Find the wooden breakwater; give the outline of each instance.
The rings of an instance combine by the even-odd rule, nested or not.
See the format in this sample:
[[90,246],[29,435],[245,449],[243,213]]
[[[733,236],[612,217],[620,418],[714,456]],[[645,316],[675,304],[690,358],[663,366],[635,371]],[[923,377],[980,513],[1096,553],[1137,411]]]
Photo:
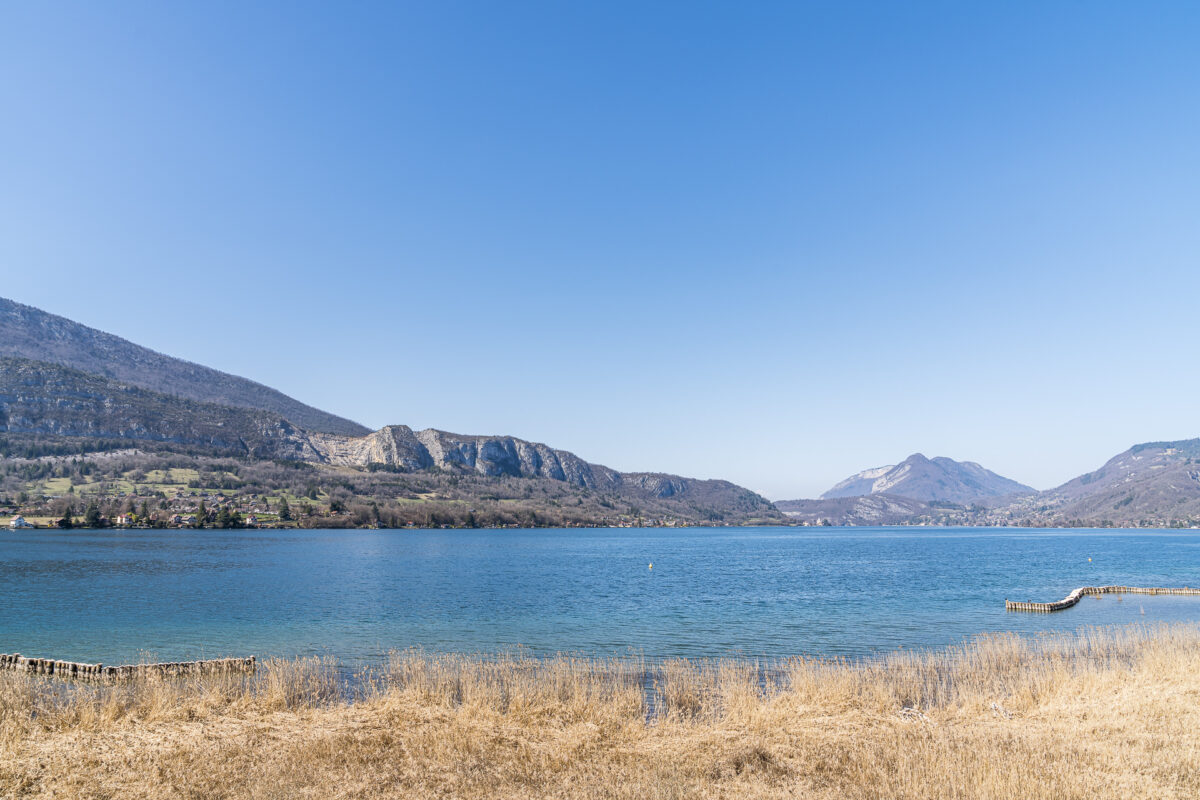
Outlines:
[[1077,588],[1060,601],[1047,603],[1021,602],[1005,600],[1007,611],[1052,612],[1064,610],[1077,604],[1082,597],[1088,595],[1118,594],[1179,595],[1200,595],[1200,589],[1185,587],[1179,588],[1112,586],[1087,586]]
[[256,657],[203,660],[183,662],[169,662],[111,666],[22,656],[18,654],[0,654],[0,670],[83,680],[97,680],[118,681],[150,676],[184,676],[238,673],[245,674],[253,673],[256,668]]

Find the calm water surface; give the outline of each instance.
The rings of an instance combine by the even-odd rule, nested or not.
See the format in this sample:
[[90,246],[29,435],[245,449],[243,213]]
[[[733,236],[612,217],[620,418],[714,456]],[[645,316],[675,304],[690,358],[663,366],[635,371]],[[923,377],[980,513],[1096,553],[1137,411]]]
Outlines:
[[0,651],[116,663],[150,655],[164,659],[243,655],[333,654],[350,662],[369,662],[396,648],[492,652],[522,645],[541,655],[562,651],[607,655],[643,652],[647,657],[820,654],[857,656],[884,649],[944,646],[984,631],[1037,631],[1116,623],[1200,619],[1200,597],[1088,597],[1073,609],[1053,615],[1006,613],[1004,598],[1050,602],[1085,584],[1200,586],[1200,531],[1058,531],[995,529],[805,529],[737,528],[669,530],[643,529],[485,531],[70,531],[0,532]]

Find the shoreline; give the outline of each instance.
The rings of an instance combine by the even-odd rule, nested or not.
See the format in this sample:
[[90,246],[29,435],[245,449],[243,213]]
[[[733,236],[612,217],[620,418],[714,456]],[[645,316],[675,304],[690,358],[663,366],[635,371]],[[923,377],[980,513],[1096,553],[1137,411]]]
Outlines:
[[[319,661],[323,668],[339,674],[346,685],[368,683],[397,658],[440,659],[487,664],[518,662],[542,665],[564,660],[579,663],[619,665],[622,672],[636,664],[636,671],[651,681],[664,665],[688,664],[704,670],[719,664],[751,664],[764,673],[780,673],[791,663],[833,665],[851,670],[876,668],[897,657],[940,661],[978,646],[980,642],[1006,638],[1020,640],[1033,649],[1056,646],[1067,640],[1080,640],[1093,635],[1107,636],[1172,628],[1195,628],[1200,639],[1200,618],[1172,621],[1091,623],[1082,621],[1077,627],[1027,631],[996,629],[968,633],[956,641],[937,645],[906,645],[855,652],[813,652],[749,653],[738,651],[696,655],[650,654],[630,648],[617,648],[607,651],[579,649],[536,649],[522,644],[479,649],[438,649],[421,644],[390,649],[373,656],[340,656],[325,649],[307,653],[240,656],[226,655],[159,660],[155,650],[140,647],[141,658],[110,664],[101,661],[76,661],[45,656],[0,653],[0,675],[26,676],[41,680],[62,680],[63,685],[114,684],[140,681],[208,678],[215,675],[261,675],[264,670],[284,664]],[[71,666],[94,668],[87,670],[71,670]]]
[[481,660],[459,655],[398,653],[346,698],[331,659],[266,660],[255,675],[151,676],[121,684],[53,684],[35,676],[0,672],[0,796],[279,797],[293,796],[510,798],[783,797],[1029,798],[1190,797],[1200,791],[1193,746],[1200,708],[1188,700],[1200,692],[1200,624],[1179,623],[1039,636],[986,635],[957,646],[924,653],[893,651],[874,664],[853,667],[835,659],[791,659],[766,679],[747,660],[671,661],[661,665],[652,703],[632,677],[637,661],[574,658]]
[[513,530],[633,530],[744,529],[751,528],[823,530],[872,530],[876,529],[899,530],[949,530],[1080,531],[1200,531],[1200,526],[1166,525],[1133,526],[1097,525],[1064,526],[1044,525],[974,525],[906,524],[902,523],[882,525],[811,525],[763,522],[755,524],[712,524],[692,523],[672,525],[536,525],[464,526],[446,525],[429,527],[415,526],[383,526],[375,525],[357,526],[245,525],[234,527],[184,525],[174,526],[109,525],[94,527],[75,525],[68,527],[37,523],[22,527],[0,527],[1,533],[17,533],[25,531],[54,531],[58,532],[81,531],[233,531],[239,530],[346,531],[378,530],[385,531],[427,531],[450,530],[459,531],[482,530],[494,531]]

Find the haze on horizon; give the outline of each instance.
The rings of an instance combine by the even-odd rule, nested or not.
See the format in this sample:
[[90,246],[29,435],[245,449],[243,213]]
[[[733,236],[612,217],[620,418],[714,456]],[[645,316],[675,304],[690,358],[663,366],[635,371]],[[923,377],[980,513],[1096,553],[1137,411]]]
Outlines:
[[1200,7],[1188,3],[1053,4],[596,4],[237,4],[10,4],[0,26],[0,148],[0,258],[4,295],[189,360],[248,377],[375,428],[389,423],[535,439],[614,468],[727,478],[777,499],[815,496],[852,473],[921,453],[972,461],[1041,490],[1077,476],[1138,441],[1197,437],[1196,299],[1200,294]]

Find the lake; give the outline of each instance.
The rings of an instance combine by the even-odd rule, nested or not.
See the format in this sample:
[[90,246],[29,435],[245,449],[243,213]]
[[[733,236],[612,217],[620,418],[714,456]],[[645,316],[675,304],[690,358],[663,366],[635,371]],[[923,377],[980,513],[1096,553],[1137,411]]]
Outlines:
[[826,655],[860,656],[884,649],[940,647],[988,630],[1029,632],[1131,622],[1200,620],[1200,597],[1088,596],[1076,608],[1050,615],[1005,612],[1004,599],[1055,601],[1079,585],[1200,586],[1200,531],[883,528],[719,528],[669,529],[358,531],[0,531],[0,651],[112,664],[150,656],[166,660],[235,655],[331,654],[349,663],[370,663],[392,650],[410,648],[490,653],[521,646],[538,655],[560,652],[667,657]]

